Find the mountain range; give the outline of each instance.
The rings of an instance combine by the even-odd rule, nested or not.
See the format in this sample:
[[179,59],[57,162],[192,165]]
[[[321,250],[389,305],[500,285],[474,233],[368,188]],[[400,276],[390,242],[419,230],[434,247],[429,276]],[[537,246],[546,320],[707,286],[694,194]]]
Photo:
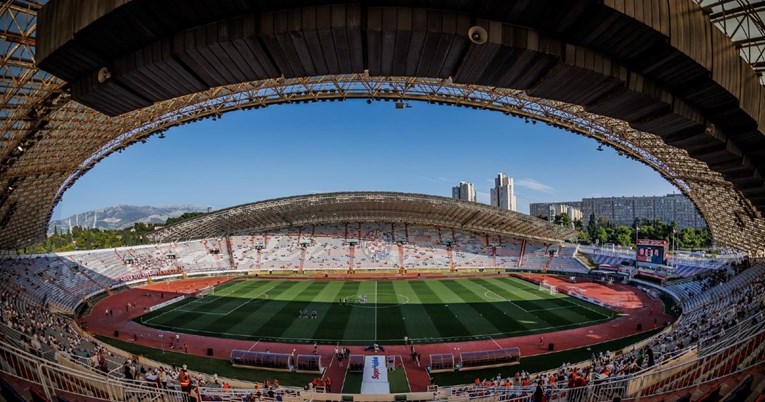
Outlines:
[[66,218],[50,221],[47,232],[52,233],[57,226],[60,233],[68,230],[70,225],[91,228],[95,227],[101,229],[118,230],[131,227],[136,223],[144,223],[163,224],[168,218],[177,217],[187,212],[194,212],[205,211],[207,208],[189,205],[176,205],[156,207],[152,206],[142,206],[118,205],[73,215]]

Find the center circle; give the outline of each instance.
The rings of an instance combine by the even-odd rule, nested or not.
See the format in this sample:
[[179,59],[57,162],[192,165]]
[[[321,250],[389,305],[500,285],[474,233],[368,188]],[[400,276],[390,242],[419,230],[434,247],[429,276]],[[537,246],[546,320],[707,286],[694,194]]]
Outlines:
[[376,294],[374,293],[367,294],[361,293],[353,295],[345,296],[342,298],[343,302],[353,307],[380,309],[396,307],[400,305],[407,304],[411,301],[407,296],[395,293],[383,293],[381,292]]

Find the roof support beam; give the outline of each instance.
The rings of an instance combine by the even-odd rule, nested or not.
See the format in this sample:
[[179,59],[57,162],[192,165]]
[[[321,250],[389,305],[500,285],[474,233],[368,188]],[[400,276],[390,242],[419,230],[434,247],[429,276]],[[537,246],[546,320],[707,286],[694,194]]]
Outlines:
[[35,46],[36,43],[35,38],[8,31],[0,31],[0,40],[4,40],[9,42],[18,43],[27,46]]
[[[732,2],[739,6],[729,9],[724,9],[721,11],[709,14],[709,17],[712,22],[716,22],[722,19],[730,18],[746,14],[752,12],[756,12],[765,9],[765,1],[759,1],[746,4],[742,4],[738,2]],[[724,8],[726,4],[731,3],[728,1],[722,1],[717,4]]]

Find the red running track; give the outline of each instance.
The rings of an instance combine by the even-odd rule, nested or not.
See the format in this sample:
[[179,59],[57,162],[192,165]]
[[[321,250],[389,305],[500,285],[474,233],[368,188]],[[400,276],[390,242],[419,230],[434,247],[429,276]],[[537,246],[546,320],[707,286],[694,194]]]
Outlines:
[[[539,334],[500,339],[450,343],[416,345],[416,350],[422,354],[421,368],[409,359],[409,347],[402,345],[385,346],[386,352],[402,356],[412,392],[425,391],[430,382],[425,369],[428,354],[454,352],[455,348],[464,351],[488,350],[500,347],[520,347],[522,357],[549,353],[546,347],[548,343],[555,343],[557,351],[584,347],[623,337],[637,334],[636,325],[640,324],[645,332],[672,320],[670,316],[664,314],[663,303],[638,290],[634,287],[618,284],[608,286],[588,281],[571,284],[561,277],[525,274],[515,276],[536,282],[544,280],[566,293],[570,288],[582,295],[595,299],[612,306],[621,315],[615,319],[605,323],[579,328],[545,333],[543,345],[539,345]],[[198,289],[222,283],[230,279],[217,277],[185,280],[149,285],[120,292],[102,300],[83,319],[91,333],[123,340],[132,340],[135,335],[139,344],[160,349],[162,339],[169,346],[168,338],[176,333],[146,327],[130,320],[145,313],[148,308],[181,294],[193,293]],[[248,349],[281,353],[309,354],[313,352],[313,345],[247,341],[186,334],[180,334],[180,343],[188,343],[190,354],[205,356],[208,348],[213,348],[215,358],[228,360],[232,349]],[[345,373],[334,358],[334,345],[319,345],[318,350],[323,362],[331,362],[325,374],[332,379],[334,392],[342,389]],[[352,354],[371,354],[364,351],[365,346],[348,346]],[[105,313],[106,308],[114,311],[109,317]],[[115,331],[119,331],[120,337],[115,337]],[[136,307],[127,307],[129,302]]]

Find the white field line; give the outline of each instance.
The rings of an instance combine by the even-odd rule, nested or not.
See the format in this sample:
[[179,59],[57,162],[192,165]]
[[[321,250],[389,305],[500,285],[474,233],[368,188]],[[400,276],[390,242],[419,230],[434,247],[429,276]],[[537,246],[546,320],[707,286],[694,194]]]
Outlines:
[[507,302],[517,307],[525,312],[529,313],[530,312],[519,305],[508,299],[503,297],[495,292],[485,287],[486,286],[475,284],[480,287],[486,291],[485,296],[490,297],[486,294],[491,293],[499,297],[499,300]]
[[[479,340],[488,337],[498,337],[502,336],[507,337],[513,334],[520,333],[524,333],[530,330],[522,330],[503,332],[488,334],[478,334],[471,336],[439,337],[427,338],[409,338],[415,341],[426,340],[430,343],[444,342],[456,340],[465,340],[472,339]],[[350,342],[369,342],[369,339],[346,339],[324,338],[302,338],[280,337],[267,337],[266,340],[295,342],[312,343],[318,341],[323,343]],[[231,333],[216,331],[210,331],[194,329],[195,330],[188,330],[188,333],[201,333],[226,335],[238,337],[248,336],[252,338],[265,338],[260,335],[251,335],[240,333]],[[558,330],[573,327],[584,326],[582,325],[603,321],[601,320],[593,320],[560,326],[551,326],[533,329],[536,331],[542,331],[550,329],[554,329]],[[152,325],[156,328],[162,328],[169,331],[179,332],[183,328],[161,325]],[[399,341],[397,337],[396,339],[383,339],[380,341]]]
[[[275,287],[272,286],[253,298],[248,299],[243,302],[237,306],[227,312],[223,313],[209,312],[202,311],[190,310],[183,308],[196,302],[196,300],[168,311],[144,321],[148,323],[166,314],[173,312],[184,312],[200,314],[206,315],[223,316],[227,315],[238,309],[243,306],[253,301],[253,300],[262,301],[263,299],[256,299],[263,295],[267,295],[268,291]],[[217,298],[219,299],[223,297],[223,296]]]
[[378,303],[378,283],[379,282],[375,281],[375,314],[374,333],[374,337],[375,343],[377,340],[377,315],[378,311],[377,307]]

